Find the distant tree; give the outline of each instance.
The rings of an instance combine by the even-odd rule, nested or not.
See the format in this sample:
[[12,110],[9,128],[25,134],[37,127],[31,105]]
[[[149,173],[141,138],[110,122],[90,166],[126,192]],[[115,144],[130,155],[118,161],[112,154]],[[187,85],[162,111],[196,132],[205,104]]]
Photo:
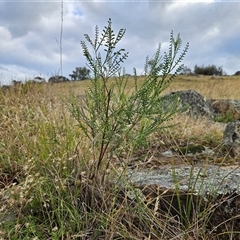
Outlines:
[[148,65],[151,67],[153,67],[154,63],[154,59],[148,61]]
[[191,74],[192,73],[191,69],[186,66],[185,65],[180,73],[181,74],[188,75],[186,74]]
[[160,65],[158,66],[163,66],[163,64],[160,64],[160,61],[157,62],[153,59],[149,60],[148,56],[147,55],[146,62],[144,72],[144,76],[145,76],[151,73],[152,69],[153,69],[155,68],[158,63]]
[[144,76],[148,75],[151,71],[151,70],[154,66],[154,60],[149,60],[149,57],[147,56],[145,67],[144,72]]
[[71,78],[71,80],[75,81],[88,79],[90,78],[89,74],[90,76],[90,70],[85,67],[76,67],[72,74],[69,74],[69,75]]
[[194,73],[196,74],[207,75],[211,75],[222,76],[224,73],[222,67],[218,67],[215,65],[209,65],[205,67],[203,64],[201,67],[197,65],[195,65],[194,69]]
[[239,76],[240,75],[240,71],[236,71],[238,72],[235,72],[234,76]]

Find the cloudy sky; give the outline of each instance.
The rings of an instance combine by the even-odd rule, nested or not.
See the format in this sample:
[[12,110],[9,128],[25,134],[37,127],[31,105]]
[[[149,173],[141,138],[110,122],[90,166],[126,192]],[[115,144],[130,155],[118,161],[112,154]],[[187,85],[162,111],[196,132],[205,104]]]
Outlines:
[[[97,24],[101,31],[107,24],[108,19],[112,18],[112,26],[116,32],[121,28],[126,28],[126,34],[119,44],[119,48],[124,48],[129,52],[129,56],[124,65],[127,72],[131,74],[134,66],[138,73],[142,73],[146,55],[152,56],[160,42],[162,46],[162,52],[167,51],[170,33],[172,29],[175,37],[179,32],[184,45],[189,41],[190,47],[183,63],[192,69],[197,65],[205,65],[214,64],[222,67],[230,76],[240,69],[240,1],[212,1],[208,0],[202,1],[183,1],[137,0],[133,1],[127,0],[108,0],[102,1],[80,0],[78,1],[63,1],[63,30],[62,41],[63,75],[67,77],[77,67],[86,66],[86,61],[83,56],[80,41],[84,39],[85,32],[94,38],[94,29]],[[59,73],[60,65],[59,43],[61,24],[61,1],[26,0],[4,1],[0,0],[0,84],[10,84],[12,79],[23,80],[40,76],[48,78]]]

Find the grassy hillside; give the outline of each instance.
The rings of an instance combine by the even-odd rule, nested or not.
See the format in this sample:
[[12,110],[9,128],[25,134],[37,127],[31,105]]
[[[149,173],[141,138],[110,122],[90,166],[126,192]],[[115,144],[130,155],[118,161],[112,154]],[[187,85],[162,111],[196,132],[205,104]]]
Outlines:
[[[166,91],[169,92],[181,90],[190,89],[195,90],[207,98],[226,99],[240,99],[240,91],[239,87],[240,81],[240,76],[215,76],[217,77],[199,75],[199,76],[182,75],[178,75],[170,86]],[[70,82],[64,83],[54,84],[49,88],[52,92],[60,94],[69,95],[68,93],[83,94],[89,85],[89,80],[84,81]],[[129,81],[128,88],[131,89],[134,85],[134,81],[133,77],[128,77]],[[145,77],[138,77],[138,80],[140,83],[144,81]]]
[[[196,218],[185,224],[169,215],[156,215],[156,209],[152,210],[147,208],[141,198],[135,196],[135,201],[131,200],[126,189],[120,189],[110,180],[129,165],[135,165],[153,157],[159,165],[161,160],[156,152],[165,150],[192,142],[199,145],[209,146],[217,152],[221,145],[223,126],[218,124],[213,124],[205,119],[194,120],[186,116],[175,115],[167,124],[174,127],[152,134],[145,146],[139,149],[122,149],[121,155],[109,158],[110,170],[98,175],[107,174],[106,180],[99,185],[98,178],[89,178],[91,169],[91,163],[94,159],[94,154],[90,151],[91,143],[79,128],[76,121],[71,115],[68,109],[69,101],[73,95],[82,96],[89,86],[89,81],[82,81],[53,84],[27,84],[0,91],[0,112],[1,116],[0,131],[0,239],[175,239],[199,239],[225,239],[213,232],[211,238],[207,238],[207,232],[206,225],[199,226],[198,221],[203,222],[209,213],[203,214],[200,219]],[[171,84],[165,93],[178,90],[191,89],[195,90],[207,98],[226,99],[240,99],[240,78],[226,76],[213,78],[204,76],[199,77],[179,75]],[[209,160],[216,164],[225,160],[221,155]],[[131,92],[134,82],[130,76],[127,87],[127,91]],[[180,163],[187,162],[183,155]],[[138,81],[143,82],[145,77],[139,77]],[[226,227],[224,236],[229,237]],[[124,170],[121,177],[124,183]],[[161,163],[166,165],[166,159]]]

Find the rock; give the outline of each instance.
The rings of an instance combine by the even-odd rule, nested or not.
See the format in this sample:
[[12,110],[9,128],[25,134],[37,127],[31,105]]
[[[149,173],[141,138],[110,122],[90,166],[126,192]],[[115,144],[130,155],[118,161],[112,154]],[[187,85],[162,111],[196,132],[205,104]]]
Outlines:
[[174,102],[176,98],[179,105],[178,109],[182,112],[187,112],[191,116],[195,118],[202,116],[208,117],[208,118],[217,122],[225,122],[225,123],[237,120],[240,120],[240,100],[220,99],[206,99],[200,94],[194,90],[185,90],[181,91],[172,92],[162,97],[164,102],[163,105],[165,109],[170,108],[168,107],[174,106]]
[[240,121],[232,121],[234,122],[229,122],[226,126],[226,127],[224,131],[223,140],[224,145],[229,148],[230,154],[235,158],[240,158]]
[[162,156],[169,157],[173,157],[174,155],[172,150],[168,150],[166,151],[161,153]]
[[240,101],[235,100],[223,99],[211,99],[207,100],[208,104],[210,107],[210,111],[213,113],[215,121],[222,122],[228,122],[236,120],[240,120]]
[[40,77],[35,77],[33,80],[33,82],[38,83],[45,83],[46,81],[44,78]]
[[[133,198],[134,194],[144,202],[151,209],[157,214],[163,216],[167,214],[178,219],[187,219],[190,223],[192,220],[196,221],[196,216],[203,216],[203,219],[207,219],[206,229],[215,229],[214,231],[220,234],[226,231],[227,228],[231,228],[232,231],[239,231],[240,224],[236,222],[232,223],[231,220],[236,218],[237,219],[239,215],[240,203],[240,171],[239,166],[224,167],[220,167],[213,165],[208,165],[200,167],[188,166],[163,166],[156,170],[149,169],[141,170],[129,170],[127,176],[129,180],[134,188],[130,188],[128,196],[132,199],[132,203],[137,197]],[[228,238],[220,238],[223,239],[230,239]],[[224,225],[228,223],[230,225]]]
[[186,146],[179,146],[174,150],[180,155],[195,154],[204,152],[205,148],[204,146],[196,144],[190,144]]
[[180,91],[172,92],[169,94],[164,96],[165,105],[169,104],[169,101],[172,101],[172,105],[176,96],[178,99],[180,111],[181,112],[186,112],[191,116],[195,118],[196,118],[200,116],[204,116],[208,117],[212,119],[214,117],[213,116],[210,110],[209,105],[205,98],[200,94],[194,90],[183,90],[185,91]]
[[10,89],[12,87],[9,85],[2,85],[0,88],[3,92],[4,92]]
[[175,189],[177,184],[178,189],[184,191],[188,191],[190,187],[192,193],[200,195],[205,196],[209,194],[225,194],[235,192],[240,194],[240,169],[238,166],[220,167],[213,165],[199,166],[174,166],[170,165],[161,166],[157,169],[154,170],[150,169],[145,169],[141,170],[137,169],[131,170],[128,171],[127,176],[131,183],[137,186],[156,185],[160,186],[166,189]]
[[171,151],[172,149],[178,156],[182,155],[186,156],[193,157],[193,161],[198,161],[196,157],[206,158],[215,154],[215,152],[209,148],[198,144],[189,144],[185,146],[171,147]]
[[[182,112],[187,112],[191,116],[195,118],[201,116],[205,116],[214,121],[219,122],[228,123],[225,128],[224,133],[223,141],[225,146],[224,149],[228,151],[235,159],[240,159],[240,101],[236,100],[224,99],[210,99],[206,100],[202,95],[193,90],[186,90],[182,91],[177,91],[163,96],[163,105],[164,109],[170,109],[175,106],[176,102],[179,104],[178,109]],[[186,152],[184,148],[183,150],[184,154]],[[188,147],[188,151],[190,151],[189,146]]]
[[18,86],[22,85],[22,82],[21,81],[13,80],[12,81],[12,85],[14,86]]
[[0,218],[0,225],[7,222],[11,222],[16,220],[17,218],[17,213],[13,212],[15,211],[9,210],[5,210],[5,212],[3,213],[1,213]]
[[39,77],[35,77],[34,79],[26,81],[26,84],[39,84],[46,83],[46,80],[43,78]]
[[50,83],[56,83],[65,82],[69,81],[69,79],[63,76],[52,76],[54,77],[50,77],[48,81]]

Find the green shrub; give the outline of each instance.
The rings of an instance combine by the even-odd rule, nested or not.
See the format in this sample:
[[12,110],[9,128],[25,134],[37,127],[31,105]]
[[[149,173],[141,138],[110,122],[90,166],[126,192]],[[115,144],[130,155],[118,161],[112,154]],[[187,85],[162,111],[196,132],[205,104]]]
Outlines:
[[227,74],[223,71],[222,67],[217,67],[216,65],[212,65],[206,66],[202,65],[201,67],[197,65],[196,64],[194,68],[194,72],[195,74],[208,75],[215,75],[220,76],[225,75]]
[[[79,126],[92,143],[92,151],[94,160],[92,165],[90,178],[94,178],[97,172],[102,168],[106,170],[109,165],[109,160],[113,155],[117,155],[125,149],[134,149],[145,143],[147,137],[156,130],[162,127],[162,123],[166,122],[177,110],[177,104],[173,104],[169,107],[163,106],[163,98],[161,94],[169,85],[177,74],[181,71],[183,65],[180,64],[188,49],[188,42],[181,54],[177,57],[181,47],[182,43],[179,33],[175,40],[172,31],[170,37],[169,51],[161,56],[160,52],[161,48],[160,43],[152,60],[151,70],[148,69],[149,57],[146,58],[144,70],[146,74],[145,81],[141,86],[138,82],[138,76],[134,68],[134,75],[135,83],[134,88],[129,93],[126,87],[128,79],[121,65],[128,58],[128,53],[123,49],[116,50],[116,47],[123,37],[125,33],[126,29],[120,29],[116,36],[113,30],[111,19],[109,19],[108,24],[100,35],[98,25],[95,29],[95,39],[92,41],[88,34],[84,35],[88,43],[82,41],[81,43],[83,54],[87,60],[87,64],[93,73],[94,78],[91,82],[89,89],[85,92],[85,97],[80,99],[74,97],[69,108],[71,113],[77,121]],[[92,47],[93,51],[92,56],[90,53],[87,43]]]

